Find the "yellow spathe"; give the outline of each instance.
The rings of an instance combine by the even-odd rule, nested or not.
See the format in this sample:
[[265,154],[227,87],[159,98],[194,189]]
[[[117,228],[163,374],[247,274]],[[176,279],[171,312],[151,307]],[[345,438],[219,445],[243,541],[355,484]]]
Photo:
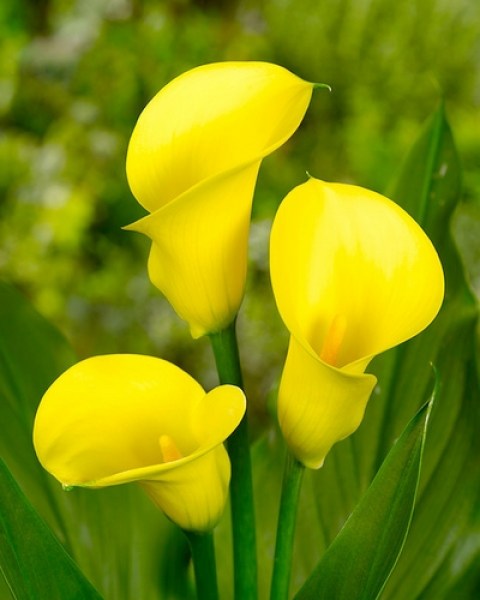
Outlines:
[[291,335],[290,343],[279,392],[278,413],[282,431],[295,456],[308,467],[319,468],[333,444],[351,434],[360,424],[370,394],[376,382],[375,376],[363,373],[374,356],[418,334],[434,319],[442,303],[444,291],[443,271],[437,253],[427,236],[415,221],[395,203],[376,193],[356,186],[323,182],[312,178],[289,193],[279,208],[272,228],[270,261],[272,284],[279,312]]
[[221,517],[226,501],[230,476],[230,463],[222,442],[234,431],[245,411],[245,396],[238,387],[227,385],[219,386],[208,393],[190,376],[169,362],[154,357],[135,355],[109,355],[90,358],[76,364],[60,376],[46,392],[39,406],[34,425],[34,445],[41,464],[66,487],[77,486],[96,488],[138,481],[170,519],[186,530],[205,531],[212,529]]
[[224,62],[198,67],[178,77],[161,90],[142,112],[132,134],[127,155],[127,177],[134,196],[151,214],[126,228],[146,234],[153,241],[148,267],[151,280],[166,296],[180,317],[188,322],[194,337],[222,330],[233,321],[243,298],[246,270],[248,233],[253,192],[261,160],[285,142],[297,129],[309,104],[313,86],[279,66],[260,62]]

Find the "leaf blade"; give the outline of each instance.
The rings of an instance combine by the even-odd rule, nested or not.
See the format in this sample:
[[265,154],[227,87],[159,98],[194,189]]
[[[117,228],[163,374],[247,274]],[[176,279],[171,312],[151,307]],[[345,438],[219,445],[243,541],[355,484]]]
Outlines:
[[396,563],[405,541],[412,515],[419,478],[421,462],[430,407],[428,403],[416,414],[390,452],[370,487],[316,567],[313,573],[296,596],[295,600],[319,600],[335,598],[339,600],[370,600],[378,597]]
[[[416,508],[405,547],[382,595],[382,600],[403,600],[407,598],[427,600],[450,600],[458,590],[480,589],[480,574],[477,569],[480,558],[480,439],[477,432],[480,425],[480,385],[476,363],[478,351],[475,334],[478,316],[478,306],[466,284],[464,272],[450,232],[451,217],[460,201],[460,167],[453,138],[442,108],[429,119],[403,168],[401,192],[395,192],[393,197],[414,214],[416,203],[427,197],[423,226],[436,245],[444,265],[447,287],[444,305],[438,317],[426,331],[413,340],[378,357],[371,364],[379,382],[370,399],[363,423],[354,435],[333,447],[322,470],[310,474],[302,491],[303,505],[311,509],[304,514],[300,505],[296,543],[298,549],[293,574],[293,588],[297,589],[331,543],[368,486],[392,444],[428,394],[431,363],[435,364],[439,379],[438,392],[427,439]],[[427,152],[436,157],[435,161],[426,160]]]
[[35,511],[14,480],[3,461],[0,459],[0,496],[2,500],[2,510],[0,514],[0,567],[14,598],[23,599],[54,600],[68,597],[74,600],[100,600],[101,596],[83,575],[77,566]]
[[[139,487],[133,484],[102,490],[76,490],[64,493],[59,483],[43,470],[37,460],[32,443],[32,430],[35,411],[42,395],[55,378],[75,361],[73,352],[59,332],[33,309],[21,294],[4,282],[0,281],[0,455],[29,500],[88,578],[106,598],[156,600],[166,597],[176,600],[191,598],[188,545],[182,533],[162,515]],[[0,586],[0,596],[3,600],[5,594]]]

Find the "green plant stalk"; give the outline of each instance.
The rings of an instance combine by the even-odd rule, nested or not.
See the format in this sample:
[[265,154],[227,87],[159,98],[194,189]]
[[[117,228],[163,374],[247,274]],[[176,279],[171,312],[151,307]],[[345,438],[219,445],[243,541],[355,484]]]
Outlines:
[[[252,474],[248,432],[248,423],[246,413],[240,424],[227,441],[227,447],[231,463],[232,471],[230,489],[230,498],[233,541],[235,598],[239,600],[255,600],[257,596],[257,573],[255,521],[254,511]],[[243,389],[243,383],[234,321],[230,326],[219,332],[209,335],[215,359],[220,384],[233,384]]]
[[287,600],[289,589],[296,519],[299,496],[305,468],[298,460],[288,453],[286,457],[278,519],[276,543],[271,589],[271,600]]
[[188,531],[184,531],[189,543],[191,551],[195,577],[197,596],[197,600],[219,600],[216,568],[214,544],[212,533],[197,533]]

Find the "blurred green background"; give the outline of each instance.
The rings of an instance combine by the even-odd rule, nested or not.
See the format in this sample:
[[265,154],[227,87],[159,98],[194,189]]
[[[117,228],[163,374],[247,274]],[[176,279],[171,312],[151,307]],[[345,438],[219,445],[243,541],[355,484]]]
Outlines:
[[[460,237],[480,233],[470,225],[478,218],[480,179],[480,4],[471,0],[421,0],[405,2],[394,0],[264,0],[259,2],[218,0],[1,0],[0,13],[0,276],[19,286],[44,316],[56,323],[72,343],[80,357],[107,352],[138,352],[162,356],[179,364],[207,386],[216,381],[207,340],[192,342],[188,330],[149,282],[146,272],[147,238],[120,229],[144,213],[129,192],[124,166],[128,138],[143,106],[169,79],[198,64],[223,60],[266,60],[281,64],[307,80],[330,83],[334,91],[316,90],[304,124],[289,143],[264,161],[255,197],[248,290],[239,323],[248,390],[259,417],[264,416],[264,397],[273,386],[284,357],[287,336],[275,312],[268,277],[268,230],[276,207],[289,189],[305,180],[305,171],[321,179],[353,182],[385,193],[424,120],[444,100],[463,163],[466,207],[460,218]],[[477,256],[467,256],[474,276]]]

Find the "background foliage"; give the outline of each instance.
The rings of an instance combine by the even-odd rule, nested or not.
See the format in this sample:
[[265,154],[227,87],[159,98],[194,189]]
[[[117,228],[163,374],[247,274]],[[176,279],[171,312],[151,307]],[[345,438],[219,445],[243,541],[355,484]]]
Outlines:
[[426,0],[402,3],[391,0],[263,0],[259,2],[210,0],[3,0],[0,6],[0,273],[23,290],[42,313],[61,327],[81,357],[102,352],[131,351],[162,355],[178,363],[208,385],[214,380],[207,343],[191,345],[187,329],[147,281],[145,263],[149,243],[141,236],[120,229],[143,213],[126,185],[124,161],[129,135],[142,107],[170,78],[195,65],[216,60],[269,60],[282,64],[308,80],[329,82],[334,92],[316,92],[304,125],[289,144],[264,162],[255,199],[251,257],[251,291],[243,308],[248,317],[247,338],[264,339],[246,356],[247,384],[260,402],[277,373],[287,339],[273,309],[266,270],[267,236],[271,218],[284,193],[305,179],[305,171],[328,180],[350,181],[383,192],[425,119],[444,97],[464,167],[464,188],[470,211],[476,214],[479,185],[480,142],[477,119],[480,102],[480,7],[469,0]]
[[[320,179],[350,181],[384,193],[425,120],[443,99],[453,129],[463,169],[463,201],[451,224],[466,267],[470,288],[480,296],[480,138],[477,117],[480,103],[480,7],[469,0],[419,0],[402,4],[393,0],[3,0],[0,4],[0,276],[20,288],[43,315],[61,328],[79,357],[105,352],[139,352],[162,356],[184,368],[208,387],[216,381],[206,340],[193,343],[186,327],[149,283],[145,266],[149,242],[120,228],[143,213],[131,196],[124,173],[125,150],[139,111],[165,82],[192,66],[218,60],[267,60],[282,64],[306,79],[330,83],[334,92],[316,91],[304,124],[288,144],[263,163],[254,205],[249,287],[238,325],[249,401],[255,408],[255,434],[259,434],[269,418],[265,397],[272,397],[288,337],[276,315],[268,281],[267,234],[276,207],[289,189],[305,180],[306,169]],[[0,366],[8,372],[15,363],[24,374],[33,363],[41,374],[39,381],[33,373],[22,389],[1,388],[3,410],[12,428],[0,433],[1,457],[13,468],[27,496],[52,502],[37,507],[89,576],[113,597],[128,597],[157,567],[151,559],[165,550],[156,545],[160,536],[168,539],[174,574],[186,570],[185,546],[133,489],[125,495],[115,490],[71,498],[42,476],[31,452],[30,434],[32,414],[40,392],[74,358],[57,334],[30,312],[19,312],[15,332],[20,332],[14,360],[9,353],[0,355]],[[442,574],[454,572],[478,551],[478,532],[469,525],[480,522],[471,503],[479,498],[478,442],[473,441],[472,423],[478,422],[478,381],[471,361],[476,309],[445,231],[427,213],[415,216],[438,235],[451,274],[450,311],[444,311],[436,329],[414,343],[413,349],[378,360],[376,368],[388,382],[394,365],[408,373],[420,353],[441,362],[458,392],[453,410],[436,415],[438,425],[429,449],[427,444],[427,470],[421,486],[420,516],[444,510],[444,526],[467,541],[464,544],[443,544],[441,532],[429,532],[414,523],[408,551],[385,592],[394,599],[397,586],[406,585],[411,597],[441,598]],[[323,541],[314,553],[299,551],[294,584],[297,587],[330,541],[420,400],[426,400],[427,372],[420,381],[407,382],[398,390],[382,391],[358,436],[337,449],[320,477],[311,478],[303,502],[298,534],[311,533],[313,521]],[[440,160],[429,175],[415,169],[419,162],[412,159],[405,165],[400,183],[389,191],[415,213],[413,184],[422,185],[422,175],[437,183],[432,187],[451,212],[460,195],[459,169],[452,138],[441,117],[431,123],[417,156],[428,156],[429,144],[439,134],[438,157],[452,166],[443,188],[439,176],[443,164]],[[116,531],[115,547],[125,549],[147,522],[153,525],[139,535],[143,554],[130,590],[115,578],[105,580],[104,567],[91,559],[90,547],[100,548],[105,564],[122,564],[106,542],[130,502],[138,511]],[[257,479],[278,469],[278,478],[270,482],[274,493],[279,480],[278,451],[267,453],[278,441],[272,432],[257,448]],[[365,442],[377,426],[384,432],[378,448],[373,448],[355,479],[355,444]],[[428,492],[433,473],[457,472],[463,476],[459,482],[446,478],[437,503]],[[184,578],[162,575],[165,597],[187,597]],[[473,569],[458,589],[450,589],[448,598],[463,600],[479,590]],[[436,551],[431,573],[416,570],[409,557]],[[392,422],[382,398],[393,393],[403,408]],[[261,541],[266,549],[272,546],[267,514]],[[1,290],[5,308],[20,303],[10,292]],[[13,398],[22,397],[26,408],[17,414]],[[456,511],[470,512],[464,524],[455,520]],[[70,516],[81,511],[86,519],[78,526]],[[93,526],[103,514],[107,534]],[[336,510],[337,520],[324,522],[322,516]],[[460,349],[450,361],[450,346]],[[4,339],[17,339],[3,330]],[[343,482],[334,473],[341,467]]]

